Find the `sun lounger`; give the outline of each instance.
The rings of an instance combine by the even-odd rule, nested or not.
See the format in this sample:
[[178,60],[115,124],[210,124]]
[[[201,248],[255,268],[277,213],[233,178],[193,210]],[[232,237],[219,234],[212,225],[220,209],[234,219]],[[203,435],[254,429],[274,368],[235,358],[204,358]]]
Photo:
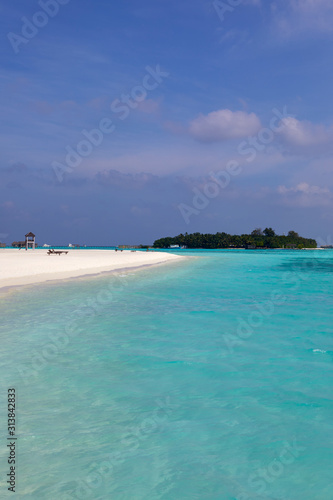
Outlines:
[[49,249],[51,250],[48,250],[47,254],[50,255],[58,255],[60,256],[62,254],[68,254],[68,251],[56,251],[53,249]]

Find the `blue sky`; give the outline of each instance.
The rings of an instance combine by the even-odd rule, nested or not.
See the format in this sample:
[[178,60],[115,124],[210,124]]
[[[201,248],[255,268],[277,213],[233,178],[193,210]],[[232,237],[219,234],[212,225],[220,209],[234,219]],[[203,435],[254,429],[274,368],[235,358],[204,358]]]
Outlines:
[[[327,0],[230,0],[215,2],[203,0],[151,0],[115,2],[104,0],[48,0],[40,1],[6,0],[0,2],[1,47],[1,83],[0,240],[10,243],[23,237],[27,231],[35,231],[39,243],[124,244],[151,243],[159,237],[188,232],[249,232],[256,227],[273,226],[279,234],[294,229],[305,236],[317,238],[321,244],[332,243],[333,196],[332,158],[333,154],[332,43],[333,3]],[[214,175],[224,179],[220,184],[211,179]]]

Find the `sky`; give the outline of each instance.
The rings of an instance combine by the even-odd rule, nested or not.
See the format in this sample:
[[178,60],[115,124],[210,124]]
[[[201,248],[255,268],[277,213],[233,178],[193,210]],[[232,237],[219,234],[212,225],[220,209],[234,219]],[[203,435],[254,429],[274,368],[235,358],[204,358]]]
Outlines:
[[255,228],[273,227],[279,235],[294,230],[323,244],[333,244],[333,101],[332,97],[333,57],[333,2],[329,0],[127,0],[120,2],[105,0],[0,0],[1,45],[0,102],[2,120],[0,126],[0,241],[8,243],[23,239],[26,232],[35,232],[39,244],[61,245],[71,243],[95,245],[148,244],[161,237],[195,232],[214,233],[223,231],[234,234],[249,233]]

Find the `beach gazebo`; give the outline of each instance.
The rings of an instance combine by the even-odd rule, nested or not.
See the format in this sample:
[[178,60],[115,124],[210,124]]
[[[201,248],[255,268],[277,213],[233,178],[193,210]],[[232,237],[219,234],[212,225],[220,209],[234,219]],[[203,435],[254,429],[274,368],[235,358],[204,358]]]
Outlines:
[[34,234],[31,232],[30,232],[25,235],[25,247],[27,251],[30,246],[33,249],[35,249],[36,244],[35,243],[35,234]]

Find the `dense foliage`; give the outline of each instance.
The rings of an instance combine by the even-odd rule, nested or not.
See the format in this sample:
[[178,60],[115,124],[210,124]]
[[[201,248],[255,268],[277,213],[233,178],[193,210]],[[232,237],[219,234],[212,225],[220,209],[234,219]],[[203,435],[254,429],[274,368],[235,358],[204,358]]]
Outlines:
[[206,248],[210,249],[223,248],[289,248],[316,248],[317,244],[315,240],[301,237],[295,231],[291,231],[286,235],[277,235],[272,228],[267,228],[263,231],[260,229],[255,229],[251,234],[231,235],[226,233],[206,234],[197,233],[191,234],[181,234],[175,237],[167,237],[156,240],[154,243],[154,248],[168,248],[172,245],[178,245],[190,248]]

